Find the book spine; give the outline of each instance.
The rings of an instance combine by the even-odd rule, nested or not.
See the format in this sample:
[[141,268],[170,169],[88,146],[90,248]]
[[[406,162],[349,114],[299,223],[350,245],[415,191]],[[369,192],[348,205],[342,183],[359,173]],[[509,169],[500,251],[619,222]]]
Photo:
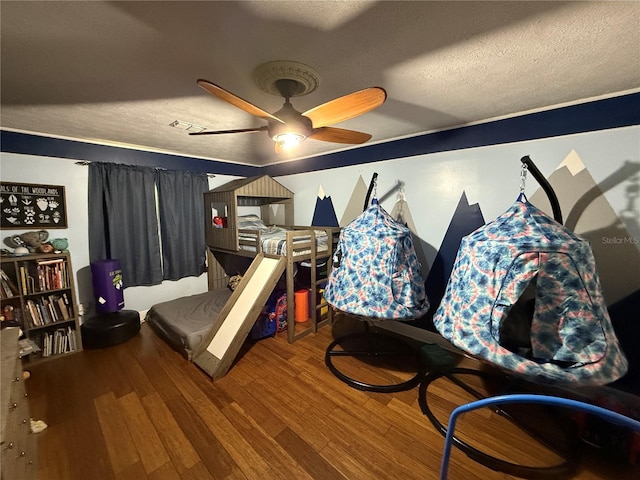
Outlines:
[[20,280],[22,292],[23,295],[27,295],[27,288],[26,273],[26,269],[23,265],[19,267],[20,273]]

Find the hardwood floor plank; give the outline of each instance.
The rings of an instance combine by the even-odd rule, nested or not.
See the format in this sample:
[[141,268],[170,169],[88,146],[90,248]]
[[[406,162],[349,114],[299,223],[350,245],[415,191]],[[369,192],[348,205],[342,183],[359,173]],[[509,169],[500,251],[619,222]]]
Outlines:
[[135,464],[127,466],[125,469],[117,473],[116,480],[148,480],[148,477],[141,462],[136,462]]
[[142,398],[142,403],[167,452],[171,458],[178,472],[182,473],[192,468],[201,461],[197,453],[165,404],[158,393],[153,393]]
[[236,382],[233,376],[226,376],[218,381],[217,385],[227,391],[227,393],[232,400],[226,406],[234,404],[243,406],[244,411],[251,412],[251,416],[269,436],[274,437],[286,427],[285,423],[273,411],[268,405],[266,405],[262,398],[252,395],[247,389]]
[[261,478],[264,473],[269,467],[255,451],[252,447],[250,442],[241,435],[222,413],[210,401],[206,400],[197,400],[192,403],[194,409],[202,419],[207,426],[243,473],[249,478]]
[[[167,376],[163,369],[158,367],[158,357],[147,355],[139,358],[138,362],[146,376],[155,389],[160,395],[162,399],[166,402],[181,396],[180,392],[174,383],[167,380]],[[185,361],[176,354],[174,357],[175,361]],[[149,335],[155,335],[150,329],[144,331],[147,331]]]
[[152,474],[148,475],[148,480],[182,480],[180,475],[171,462],[167,462],[159,468],[155,470]]
[[[48,471],[42,478],[54,479],[87,478],[87,472],[95,472],[101,478],[109,479],[114,478],[111,465],[108,457],[106,444],[93,401],[95,394],[102,394],[105,390],[103,386],[97,385],[99,379],[88,371],[87,362],[80,359],[76,362],[69,356],[54,362],[46,362],[33,368],[32,375],[27,384],[30,400],[30,413],[32,418],[45,421],[49,427],[37,434],[41,469]],[[95,458],[91,455],[81,455],[74,459],[70,456],[60,455],[60,451],[88,451],[97,453]],[[54,463],[59,463],[58,467],[52,467]]]
[[307,369],[299,378],[303,378],[307,375],[313,377],[313,381],[317,382],[321,385],[326,385],[325,395],[331,398],[333,402],[338,402],[338,398],[345,397],[354,402],[363,404],[367,401],[369,397],[368,393],[354,388],[349,387],[332,373],[328,369],[321,358],[309,359],[309,364],[313,365],[313,370]]
[[290,452],[294,455],[297,462],[303,469],[307,471],[312,478],[317,478],[325,480],[345,480],[345,477],[321,456],[316,449],[288,428],[276,436],[276,441],[286,450]]
[[146,473],[148,474],[152,473],[170,460],[169,456],[161,440],[141,402],[136,392],[134,391],[117,399],[120,405],[132,439],[135,445]]
[[237,468],[234,461],[223,446],[188,402],[185,401],[183,397],[179,396],[167,402],[167,406],[202,461],[212,476],[216,480],[221,480],[225,478]]
[[46,448],[39,448],[38,454],[38,467],[42,477],[53,480],[62,480],[70,478],[70,460],[67,456],[60,457],[59,450],[67,448],[63,441],[64,435],[64,425],[60,423],[49,427],[45,430],[39,433],[40,437],[39,440],[41,445],[46,445]]
[[108,455],[115,474],[118,475],[132,465],[140,461],[134,442],[129,433],[128,427],[120,408],[118,402],[113,393],[107,393],[96,398],[94,402],[102,432],[106,442]]
[[[200,461],[180,475],[181,480],[211,480],[214,478],[208,470],[204,463]],[[235,476],[240,480],[246,480],[246,477],[242,476],[236,476],[235,472],[225,478],[231,478],[231,476]]]
[[261,457],[269,467],[262,478],[277,479],[300,479],[311,480],[311,478],[299,464],[296,459],[295,454],[282,448],[276,440],[263,429],[261,424],[258,424],[252,416],[240,408],[237,404],[234,403],[225,409],[223,413],[235,427],[240,432],[247,438],[251,439],[251,446]]
[[127,375],[131,384],[140,398],[155,392],[155,388],[149,379],[132,350],[128,349],[123,345],[119,345],[120,348],[114,351],[117,356],[119,361]]
[[332,465],[335,470],[339,472],[345,479],[379,479],[384,478],[375,464],[370,461],[365,462],[359,461],[359,459],[351,453],[351,449],[344,447],[333,442],[329,442],[320,452],[324,459]]
[[432,435],[428,440],[416,438],[411,432],[393,425],[385,435],[385,439],[392,445],[404,445],[403,452],[433,471],[434,474],[439,472],[442,449],[444,445],[444,437],[436,435]]
[[336,410],[332,417],[345,437],[355,439],[356,443],[343,445],[350,448],[350,451],[362,456],[362,460],[376,458],[378,467],[382,470],[383,478],[398,478],[418,480],[431,471],[431,466],[425,465],[415,460],[405,453],[403,449],[398,449],[384,437],[377,436],[367,428],[368,424],[361,424],[353,421],[353,411]]
[[169,381],[175,385],[180,393],[186,400],[187,402],[191,403],[197,400],[206,399],[206,396],[203,392],[193,380],[190,375],[185,375],[185,371],[180,367],[183,363],[182,361],[178,361],[174,358],[162,357],[157,358],[157,368],[161,368],[167,376]]
[[326,425],[315,416],[311,407],[307,405],[302,406],[298,405],[297,400],[284,390],[272,386],[270,382],[254,382],[254,387],[256,392],[256,398],[261,398],[273,413],[279,416],[280,420],[288,427],[292,429],[298,434],[307,439],[312,443],[321,446],[325,444],[329,439],[324,436],[323,429]]
[[133,386],[128,375],[128,366],[122,363],[115,353],[108,356],[104,355],[102,351],[98,350],[87,350],[89,356],[91,368],[94,374],[99,376],[109,391],[113,392],[114,396],[117,398],[127,394],[133,390]]
[[187,362],[177,362],[182,372],[182,374],[193,381],[195,387],[201,390],[214,405],[221,409],[233,402],[233,398],[226,389],[222,387],[221,381],[228,377],[224,377],[218,381],[212,382],[211,378],[202,370],[193,363]]
[[70,456],[70,478],[77,479],[87,478],[92,475],[96,475],[96,478],[110,479],[112,475],[112,468],[108,453],[108,441],[104,434],[97,411],[92,399],[85,398],[78,407],[74,415],[67,418],[64,424],[65,428],[64,435],[64,451],[73,452],[93,452],[95,455],[86,455]]

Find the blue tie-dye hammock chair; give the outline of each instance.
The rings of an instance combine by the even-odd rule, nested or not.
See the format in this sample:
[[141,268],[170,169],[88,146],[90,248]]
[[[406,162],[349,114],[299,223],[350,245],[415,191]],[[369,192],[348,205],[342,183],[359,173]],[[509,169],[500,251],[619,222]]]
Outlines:
[[530,380],[548,383],[569,383],[585,385],[603,385],[617,380],[626,373],[628,365],[612,326],[602,293],[593,254],[589,242],[575,234],[531,204],[522,193],[516,202],[498,218],[463,238],[445,294],[433,319],[437,330],[458,348]]
[[[414,247],[410,229],[393,218],[375,200],[368,206],[370,193],[375,187],[376,174],[374,174],[365,203],[365,211],[342,230],[333,258],[333,263],[324,295],[327,302],[334,308],[363,321],[364,332],[356,332],[336,338],[327,348],[324,361],[332,373],[349,385],[360,390],[388,393],[410,389],[417,385],[423,376],[423,369],[416,348],[395,336],[387,335],[378,329],[370,330],[369,323],[385,320],[410,320],[425,314],[429,307],[420,265]],[[368,383],[362,379],[353,378],[340,370],[334,363],[333,357],[342,358],[346,356],[356,357],[362,360],[367,358],[379,361],[384,358],[386,362],[402,361],[397,366],[405,370],[408,363],[415,369],[415,375],[407,380],[389,384]]]
[[425,314],[429,307],[419,263],[414,247],[410,229],[393,218],[375,201],[365,211],[342,230],[335,252],[333,265],[324,294],[328,303],[341,311],[373,320],[410,320]]

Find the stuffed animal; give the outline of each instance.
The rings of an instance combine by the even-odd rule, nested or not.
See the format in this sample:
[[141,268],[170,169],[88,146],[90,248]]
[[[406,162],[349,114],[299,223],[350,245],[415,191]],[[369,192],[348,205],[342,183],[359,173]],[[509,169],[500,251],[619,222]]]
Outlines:
[[228,284],[228,288],[233,291],[235,290],[240,283],[242,279],[242,275],[238,274],[230,277],[229,280]]
[[24,233],[19,235],[15,235],[11,237],[12,242],[18,247],[25,247],[31,252],[40,252],[44,251],[41,248],[48,238],[50,234],[45,230],[41,230],[37,231],[33,231]]
[[67,252],[68,246],[68,242],[67,238],[57,238],[49,241],[49,242],[53,247],[56,251]]

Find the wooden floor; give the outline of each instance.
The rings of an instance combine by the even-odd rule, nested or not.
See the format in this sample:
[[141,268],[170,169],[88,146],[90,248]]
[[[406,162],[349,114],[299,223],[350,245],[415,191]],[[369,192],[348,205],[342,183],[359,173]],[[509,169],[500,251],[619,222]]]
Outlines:
[[[33,419],[46,421],[48,428],[38,434],[40,480],[179,479],[282,480],[394,479],[425,480],[438,478],[444,439],[422,412],[418,400],[418,387],[399,393],[372,393],[351,388],[336,378],[324,364],[325,349],[332,340],[332,327],[324,327],[318,334],[305,337],[290,346],[284,334],[250,345],[225,377],[214,383],[205,373],[168,347],[145,323],[138,336],[122,344],[106,349],[86,351],[30,367],[32,376],[27,382]],[[488,410],[466,415],[455,432],[487,453],[532,465],[550,465],[560,460],[496,414]],[[574,475],[554,478],[607,479],[637,478],[626,464],[609,462],[589,452]],[[460,389],[442,380],[429,387],[429,407],[445,423],[452,408],[473,398]],[[513,477],[485,468],[454,448],[449,468],[449,479],[504,479]],[[392,382],[411,377],[411,373],[374,368],[359,360],[345,357],[341,367],[365,376],[367,382]]]

